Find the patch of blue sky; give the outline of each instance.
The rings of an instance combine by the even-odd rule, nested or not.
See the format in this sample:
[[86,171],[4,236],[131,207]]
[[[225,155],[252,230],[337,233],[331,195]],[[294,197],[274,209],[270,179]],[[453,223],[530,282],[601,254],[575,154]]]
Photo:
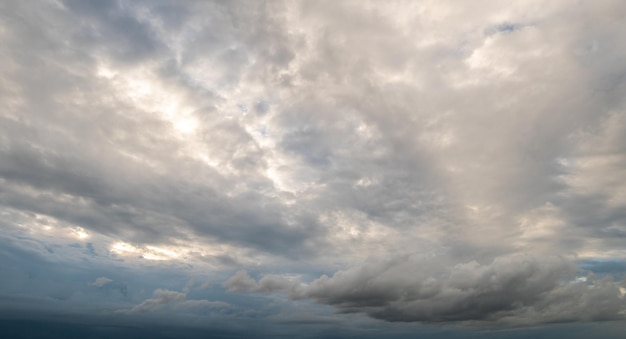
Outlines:
[[626,275],[626,259],[618,258],[599,258],[595,259],[587,259],[583,260],[578,263],[579,267],[600,276],[611,275],[615,278],[620,279]]

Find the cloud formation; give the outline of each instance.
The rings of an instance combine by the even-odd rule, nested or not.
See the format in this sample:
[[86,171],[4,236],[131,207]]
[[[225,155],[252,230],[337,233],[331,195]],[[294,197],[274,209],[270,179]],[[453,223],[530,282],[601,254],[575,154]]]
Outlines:
[[187,294],[182,292],[173,291],[165,289],[157,289],[153,292],[154,298],[147,299],[139,304],[129,309],[121,310],[121,312],[130,314],[134,313],[157,312],[169,307],[175,310],[185,310],[203,308],[225,308],[231,306],[227,303],[219,301],[211,301],[203,299],[199,300],[193,299],[187,300]]
[[284,292],[288,292],[292,296],[298,296],[302,288],[301,282],[295,279],[289,279],[283,276],[275,275],[264,275],[258,282],[250,277],[246,271],[240,270],[222,284],[228,292],[243,293],[241,292],[261,293]]
[[[0,4],[0,241],[1,290],[10,295],[48,298],[138,314],[225,306],[211,299],[242,305],[241,317],[287,319],[283,313],[311,301],[331,306],[345,317],[358,314],[391,322],[528,324],[622,319],[624,315],[624,263],[626,259],[626,133],[624,3],[620,1],[528,1],[453,3],[445,1],[254,1],[62,1],[5,1]],[[201,288],[181,287],[193,278],[207,283]]]
[[[238,253],[236,261],[256,255],[359,258],[372,247],[385,252],[392,242],[398,251],[410,251],[416,241],[425,250],[439,251],[451,247],[461,255],[508,253],[541,249],[591,255],[615,247],[612,235],[620,234],[620,149],[623,102],[617,94],[622,83],[608,80],[617,69],[602,67],[595,55],[603,45],[602,59],[621,53],[621,43],[605,32],[616,24],[610,18],[612,3],[571,8],[549,7],[542,11],[524,4],[490,8],[502,19],[491,19],[468,8],[421,4],[407,5],[416,13],[430,13],[411,21],[399,6],[276,3],[247,7],[237,2],[196,4],[190,6],[79,2],[70,1],[33,10],[14,1],[4,5],[20,18],[3,34],[8,58],[3,93],[7,94],[0,173],[5,183],[1,202],[6,209],[34,213],[81,230],[85,237],[94,232],[132,243],[134,247],[188,243],[198,238],[196,253],[208,252],[205,244],[212,244],[213,258]],[[43,30],[39,22],[62,22],[55,31]],[[466,18],[458,28],[447,24],[462,14]],[[569,236],[553,237],[563,224]],[[202,20],[193,12],[210,14],[215,20]],[[582,35],[582,23],[598,28]],[[43,74],[43,80],[32,79],[33,74]],[[609,183],[596,178],[616,178]],[[298,31],[286,29],[297,23]],[[343,20],[347,12],[354,20]],[[415,33],[423,40],[411,40]]]
[[407,259],[394,262],[387,262],[336,273],[331,277],[324,276],[312,282],[306,293],[307,297],[313,298],[323,303],[333,305],[343,312],[363,312],[373,317],[390,321],[444,322],[454,321],[503,322],[517,325],[525,324],[623,319],[626,314],[626,302],[624,298],[624,282],[614,282],[611,277],[597,278],[591,275],[574,282],[574,266],[562,258],[548,257],[513,256],[496,258],[493,262],[481,265],[475,261],[456,265],[447,268],[435,267],[424,262]]
[[275,276],[264,276],[257,282],[241,270],[224,283],[230,292],[270,293],[275,292],[287,294],[292,299],[311,298],[320,303],[334,306],[342,313],[365,313],[372,317],[394,322],[410,322],[441,323],[450,322],[485,323],[489,322],[519,325],[564,322],[610,320],[623,319],[626,315],[626,281],[616,282],[609,276],[599,278],[592,274],[576,277],[576,269],[573,263],[561,257],[535,257],[527,255],[515,255],[497,258],[490,263],[480,264],[476,261],[454,264],[433,258],[405,257],[382,261],[335,273],[330,277],[325,275],[305,285]]
[[102,287],[113,281],[114,280],[104,277],[100,277],[90,284],[93,286],[98,287]]

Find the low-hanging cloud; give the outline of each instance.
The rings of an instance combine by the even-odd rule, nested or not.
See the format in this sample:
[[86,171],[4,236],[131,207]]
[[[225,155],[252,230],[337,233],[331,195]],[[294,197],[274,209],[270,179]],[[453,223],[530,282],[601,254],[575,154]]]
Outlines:
[[295,299],[310,298],[320,303],[334,306],[341,313],[364,313],[372,317],[392,322],[412,322],[435,323],[455,322],[466,323],[503,323],[517,325],[532,325],[544,323],[611,320],[622,319],[626,316],[626,281],[616,282],[609,276],[599,278],[592,274],[583,275],[570,260],[560,257],[536,257],[528,255],[514,255],[496,258],[493,262],[480,264],[475,261],[453,264],[449,261],[435,258],[418,258],[407,256],[393,260],[369,264],[336,273],[330,277],[325,275],[305,285],[300,285],[275,276],[264,276],[257,282],[241,270],[224,283],[232,292],[269,293],[284,293]]
[[227,303],[219,301],[211,301],[204,299],[187,299],[187,293],[163,289],[156,289],[153,293],[155,298],[150,298],[131,308],[118,311],[126,314],[153,312],[161,311],[165,309],[191,310],[202,308],[215,308],[219,309],[231,306]]

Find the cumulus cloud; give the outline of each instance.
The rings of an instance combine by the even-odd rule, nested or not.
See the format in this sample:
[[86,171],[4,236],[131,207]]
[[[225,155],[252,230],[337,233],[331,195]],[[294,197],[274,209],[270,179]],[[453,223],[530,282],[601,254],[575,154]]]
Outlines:
[[406,259],[337,272],[331,277],[323,276],[310,284],[306,295],[322,303],[333,305],[343,312],[363,312],[373,317],[390,321],[441,322],[452,321],[476,321],[509,322],[515,324],[532,324],[539,323],[622,319],[626,314],[626,302],[619,291],[623,283],[615,282],[609,277],[599,278],[591,276],[578,282],[574,281],[575,268],[572,263],[558,257],[511,256],[497,258],[490,263],[480,264],[474,261],[447,267],[433,267],[423,263],[429,259],[416,260]]
[[300,294],[302,290],[302,286],[300,281],[296,279],[290,279],[286,277],[277,275],[264,275],[258,282],[249,276],[247,272],[243,270],[240,270],[222,284],[228,292],[243,293],[241,292],[262,293],[287,292],[291,295],[295,296]]
[[227,288],[229,292],[244,292],[253,291],[258,288],[258,284],[255,280],[250,277],[246,271],[240,270],[227,280],[223,285]]
[[492,262],[481,264],[475,261],[455,264],[434,258],[416,258],[410,256],[377,262],[335,273],[330,277],[325,275],[296,290],[293,283],[274,276],[265,276],[257,282],[241,271],[224,283],[230,292],[249,292],[254,293],[273,292],[284,293],[295,299],[311,298],[320,303],[334,306],[342,313],[364,313],[372,317],[393,322],[413,322],[434,323],[451,322],[474,323],[502,323],[520,325],[561,322],[610,320],[623,319],[626,315],[626,302],[623,291],[626,283],[613,281],[612,277],[599,278],[592,274],[576,277],[577,269],[571,261],[561,257],[534,257],[527,254],[495,258]]

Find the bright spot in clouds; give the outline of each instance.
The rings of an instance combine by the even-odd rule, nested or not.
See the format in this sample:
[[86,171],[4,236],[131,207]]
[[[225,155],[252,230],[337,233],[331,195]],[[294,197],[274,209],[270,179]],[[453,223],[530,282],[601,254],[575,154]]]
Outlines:
[[188,134],[193,132],[195,131],[197,127],[197,123],[193,120],[188,118],[189,119],[182,119],[174,122],[174,126],[175,126],[177,130],[184,134]]
[[124,256],[131,256],[140,257],[144,259],[151,260],[166,260],[178,258],[179,254],[172,250],[161,248],[154,246],[147,246],[144,248],[140,248],[127,243],[121,242],[116,242],[111,245],[111,252]]
[[79,239],[83,240],[89,237],[89,235],[84,229],[80,227],[76,227],[76,228],[72,230],[72,234]]

